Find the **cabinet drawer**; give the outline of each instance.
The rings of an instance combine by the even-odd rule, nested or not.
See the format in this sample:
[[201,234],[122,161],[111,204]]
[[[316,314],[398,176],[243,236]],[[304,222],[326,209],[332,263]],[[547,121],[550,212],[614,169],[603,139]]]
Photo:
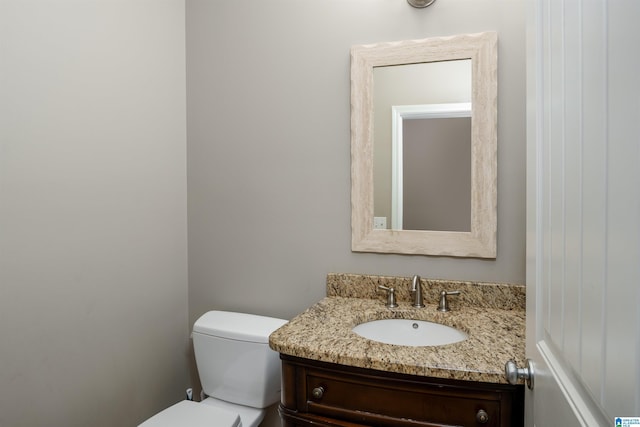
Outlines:
[[384,385],[378,379],[353,376],[335,376],[329,373],[316,370],[308,370],[305,380],[306,386],[305,400],[307,412],[330,416],[337,416],[357,422],[365,422],[380,415],[387,417],[454,425],[476,425],[479,411],[488,422],[477,425],[493,426],[500,416],[500,396],[485,392],[465,391],[445,386],[435,386],[413,384],[386,380]]
[[281,407],[283,414],[289,409],[298,416],[315,421],[334,420],[330,425],[403,426],[495,426],[501,427],[522,425],[518,411],[512,412],[514,395],[518,394],[518,389],[512,386],[430,378],[376,371],[297,359],[297,363],[292,363],[283,359],[283,398]]

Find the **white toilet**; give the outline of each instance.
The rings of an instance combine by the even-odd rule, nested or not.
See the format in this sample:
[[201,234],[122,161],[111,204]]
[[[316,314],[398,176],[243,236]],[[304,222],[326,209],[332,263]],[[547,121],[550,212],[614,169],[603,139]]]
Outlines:
[[268,347],[268,336],[288,321],[284,320],[249,314],[219,311],[210,311],[201,316],[194,324],[192,336],[197,367],[204,393],[209,396],[200,403],[184,400],[164,410],[143,423],[138,427],[257,427],[265,415],[265,408],[277,402],[280,398],[281,381],[279,355]]

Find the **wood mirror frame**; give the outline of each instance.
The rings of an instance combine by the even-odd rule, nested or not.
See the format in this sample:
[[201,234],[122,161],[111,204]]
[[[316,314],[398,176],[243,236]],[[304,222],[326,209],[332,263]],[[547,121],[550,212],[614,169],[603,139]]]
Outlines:
[[[497,210],[497,32],[484,32],[482,33],[355,46],[351,48],[351,108],[352,250],[356,252],[369,252],[486,258],[496,258]],[[375,67],[455,60],[472,59],[471,190],[471,226],[469,232],[446,231],[374,229],[373,152],[373,71]]]

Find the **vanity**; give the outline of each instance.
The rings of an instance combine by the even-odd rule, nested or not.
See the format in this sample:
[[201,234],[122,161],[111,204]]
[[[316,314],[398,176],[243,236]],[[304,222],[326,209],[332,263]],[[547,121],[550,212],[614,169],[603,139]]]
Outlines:
[[[327,278],[327,296],[270,335],[270,347],[281,354],[283,388],[279,410],[284,426],[518,426],[524,423],[524,386],[507,384],[504,372],[505,363],[510,359],[519,364],[524,362],[525,295],[524,286],[432,280],[421,280],[425,308],[415,308],[411,306],[410,278],[337,274],[329,274]],[[451,344],[435,346],[412,346],[387,344],[364,338],[351,330],[357,325],[379,319],[403,319],[422,320],[452,327],[467,334],[467,339]],[[439,293],[443,291],[461,291],[450,300],[451,312],[437,312]],[[397,295],[397,307],[388,308],[386,294],[377,288],[381,285],[395,288]]]

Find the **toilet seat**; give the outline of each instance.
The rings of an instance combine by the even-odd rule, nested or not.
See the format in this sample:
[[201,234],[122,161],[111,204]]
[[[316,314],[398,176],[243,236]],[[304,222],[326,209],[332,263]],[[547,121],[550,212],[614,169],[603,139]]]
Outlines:
[[221,408],[186,400],[184,400],[160,412],[139,425],[138,427],[241,427],[242,423],[238,414]]
[[219,399],[208,397],[200,402],[201,404],[230,412],[237,413],[240,418],[242,427],[257,427],[264,418],[266,414],[266,410],[230,403]]

